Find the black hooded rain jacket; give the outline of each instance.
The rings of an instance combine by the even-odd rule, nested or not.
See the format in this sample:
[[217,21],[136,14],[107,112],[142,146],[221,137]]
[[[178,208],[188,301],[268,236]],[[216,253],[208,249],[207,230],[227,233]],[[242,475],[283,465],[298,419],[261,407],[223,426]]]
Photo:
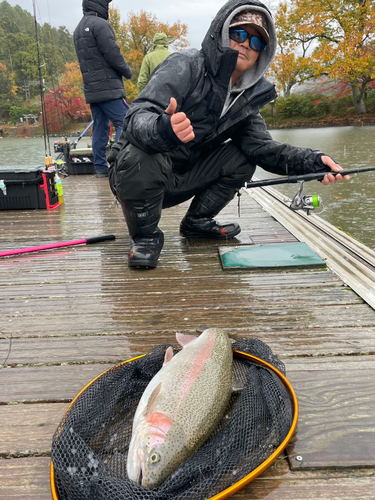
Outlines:
[[95,103],[126,97],[122,78],[131,79],[132,72],[121,53],[120,48],[116,42],[114,32],[108,21],[108,4],[113,0],[83,0],[83,17],[74,32],[74,42],[83,78],[85,99],[87,103]]

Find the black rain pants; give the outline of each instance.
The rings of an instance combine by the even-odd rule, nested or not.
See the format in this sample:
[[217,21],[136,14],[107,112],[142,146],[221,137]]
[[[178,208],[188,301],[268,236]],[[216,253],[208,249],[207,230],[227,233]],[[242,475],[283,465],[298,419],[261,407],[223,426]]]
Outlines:
[[112,190],[119,200],[147,200],[164,192],[163,208],[172,207],[185,201],[220,181],[221,185],[239,189],[246,182],[250,181],[256,167],[250,163],[239,149],[230,140],[220,145],[216,150],[198,158],[194,165],[185,171],[175,168],[168,154],[149,154],[129,143],[118,153],[115,165],[110,173],[110,184]]

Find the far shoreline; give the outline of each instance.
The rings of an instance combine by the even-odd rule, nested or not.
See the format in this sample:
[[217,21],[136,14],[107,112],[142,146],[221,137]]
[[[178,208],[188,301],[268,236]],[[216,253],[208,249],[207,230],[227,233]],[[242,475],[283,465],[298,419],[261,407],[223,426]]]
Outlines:
[[357,127],[368,126],[375,126],[375,117],[371,117],[355,118],[345,118],[341,119],[337,118],[328,118],[323,120],[311,121],[301,121],[279,122],[266,122],[268,130],[281,129],[297,129],[295,128],[304,129],[315,128],[336,127],[353,126]]
[[[351,126],[356,127],[371,126],[375,126],[375,116],[365,116],[361,117],[341,118],[330,118],[313,121],[300,121],[278,122],[267,120],[266,125],[269,130],[298,129],[324,128],[333,127],[340,127]],[[0,138],[44,138],[42,127],[39,125],[30,125],[20,124],[17,126],[10,126],[4,125],[0,126],[1,130]],[[86,125],[83,124],[82,130],[78,130],[77,123],[74,131],[72,130],[66,132],[49,134],[48,137],[57,140],[63,137],[78,137],[85,129]],[[87,133],[82,137],[91,137]]]

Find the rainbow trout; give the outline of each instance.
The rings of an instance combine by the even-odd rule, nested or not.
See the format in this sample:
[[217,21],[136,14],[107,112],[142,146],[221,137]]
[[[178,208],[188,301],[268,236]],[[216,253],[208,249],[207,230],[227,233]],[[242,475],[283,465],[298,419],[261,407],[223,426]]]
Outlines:
[[141,398],[134,417],[132,433],[127,462],[127,472],[129,478],[147,488],[153,488],[158,486],[208,439],[222,417],[231,395],[233,384],[232,363],[233,359],[231,341],[225,331],[218,329],[207,329],[198,337],[176,333],[176,339],[183,349],[173,356],[172,346],[167,349],[163,366],[150,382]]

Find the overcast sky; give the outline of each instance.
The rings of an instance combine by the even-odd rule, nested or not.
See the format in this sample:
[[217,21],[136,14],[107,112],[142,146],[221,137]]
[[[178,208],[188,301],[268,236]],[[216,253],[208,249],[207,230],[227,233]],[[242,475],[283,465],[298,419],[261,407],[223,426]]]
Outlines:
[[[138,2],[133,2],[122,0],[113,0],[112,5],[119,9],[122,19],[126,21],[129,10],[136,13],[142,10],[155,14],[159,21],[171,24],[178,21],[188,25],[188,38],[191,47],[200,48],[204,36],[217,12],[225,2],[225,0],[142,0]],[[82,0],[35,0],[36,6],[37,19],[40,24],[48,23],[55,27],[64,26],[72,33],[82,16]],[[11,6],[17,5],[33,14],[33,0],[7,0]],[[275,2],[275,0],[267,0],[263,2],[267,5]]]

